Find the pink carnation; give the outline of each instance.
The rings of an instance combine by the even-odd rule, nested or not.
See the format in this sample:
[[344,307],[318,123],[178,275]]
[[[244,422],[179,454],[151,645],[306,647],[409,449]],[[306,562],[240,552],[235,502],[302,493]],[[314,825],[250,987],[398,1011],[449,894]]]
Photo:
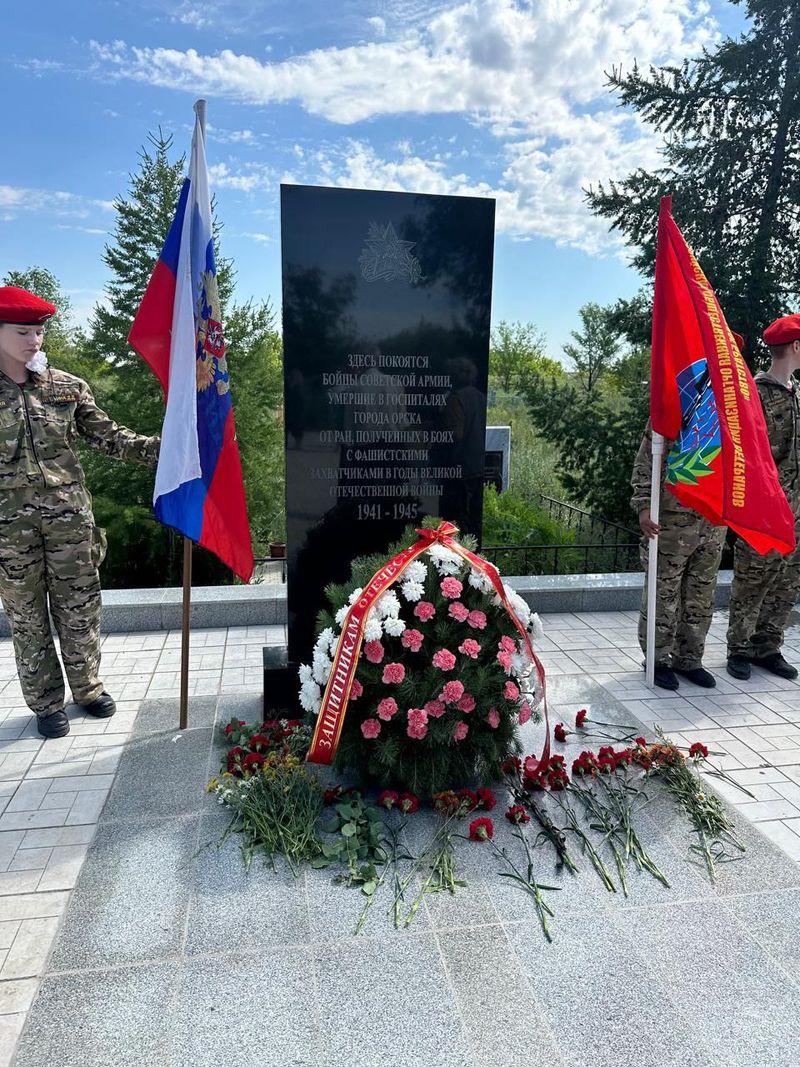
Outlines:
[[497,729],[500,723],[500,718],[499,714],[495,708],[491,708],[488,713],[487,718],[488,723],[492,729]]
[[350,695],[350,699],[354,700],[360,697],[363,693],[363,687],[360,682],[355,678],[351,687]]
[[457,703],[457,708],[465,713],[470,713],[476,708],[476,702],[474,696],[466,692]]
[[454,729],[453,736],[454,740],[458,742],[465,739],[469,731],[469,726],[464,722],[459,722]]
[[424,709],[416,708],[411,708],[407,714],[408,718],[407,735],[414,739],[423,739],[426,735],[428,730],[427,721],[428,717],[427,713]]
[[377,640],[373,640],[366,643],[364,647],[364,653],[369,662],[375,664],[379,664],[383,660],[385,652],[381,642]]
[[446,704],[456,703],[464,694],[464,686],[460,681],[454,680],[446,683],[439,698]]
[[520,695],[518,687],[513,682],[509,681],[505,683],[503,694],[507,700],[514,701],[518,699]]
[[448,612],[449,616],[459,622],[463,622],[467,620],[469,615],[469,610],[464,604],[459,601],[454,601],[449,605]]
[[440,588],[443,596],[449,599],[456,599],[461,595],[463,587],[461,582],[452,577],[447,577],[442,580]]
[[413,614],[423,622],[430,620],[435,614],[435,610],[434,606],[431,602],[421,601],[415,606]]
[[413,652],[419,652],[425,636],[419,631],[415,629],[406,629],[401,636],[401,642],[403,646]]
[[445,704],[440,700],[431,700],[425,704],[424,710],[427,712],[430,717],[439,718],[445,713],[446,709]]
[[502,650],[497,652],[497,660],[504,669],[507,674],[512,670],[511,656],[507,651]]
[[394,698],[388,697],[381,700],[378,705],[377,710],[378,717],[385,721],[389,721],[398,710],[398,706]]
[[476,660],[481,650],[481,645],[473,639],[467,638],[458,648],[459,652]]
[[381,733],[381,724],[377,719],[373,718],[365,719],[361,724],[361,731],[363,736],[367,739],[374,739]]
[[440,649],[433,655],[432,662],[434,666],[443,671],[447,671],[452,670],[456,662],[455,656],[448,650],[444,649]]
[[487,622],[487,617],[481,610],[474,610],[469,612],[467,620],[469,626],[475,629],[485,629]]
[[518,720],[520,725],[525,725],[531,718],[532,710],[529,703],[525,702],[520,706]]
[[499,643],[499,647],[500,647],[507,652],[512,653],[516,651],[516,644],[509,636],[503,636]]
[[383,683],[388,684],[401,684],[405,677],[405,667],[400,663],[388,663],[384,668],[382,676]]

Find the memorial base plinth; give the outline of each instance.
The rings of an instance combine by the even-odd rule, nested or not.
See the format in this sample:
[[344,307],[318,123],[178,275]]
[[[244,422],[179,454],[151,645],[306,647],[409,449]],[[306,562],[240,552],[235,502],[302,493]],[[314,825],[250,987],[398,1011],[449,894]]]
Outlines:
[[265,720],[282,716],[287,713],[290,718],[303,717],[298,701],[299,684],[298,679],[298,665],[290,662],[286,647],[266,646],[263,650],[263,708]]

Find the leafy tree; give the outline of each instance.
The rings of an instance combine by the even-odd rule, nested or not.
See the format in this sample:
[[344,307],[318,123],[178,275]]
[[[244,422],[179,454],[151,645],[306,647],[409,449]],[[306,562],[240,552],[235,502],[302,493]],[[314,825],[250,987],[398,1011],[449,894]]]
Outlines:
[[[632,108],[663,137],[664,166],[650,173],[641,168],[621,180],[587,190],[587,198],[592,211],[607,218],[637,250],[633,262],[646,277],[653,277],[657,210],[660,196],[672,192],[674,215],[715,288],[729,323],[753,342],[775,316],[795,309],[800,293],[800,220],[796,206],[800,200],[800,4],[783,0],[733,0],[745,6],[752,26],[739,38],[728,38],[696,59],[649,70],[612,71],[608,81],[623,106]],[[630,341],[643,342],[640,310],[645,294],[629,309]]]
[[590,302],[580,308],[579,313],[583,328],[583,332],[571,331],[571,336],[575,343],[568,343],[563,346],[565,354],[570,358],[575,366],[576,377],[585,392],[590,393],[595,389],[601,378],[613,365],[618,355],[620,346],[619,332],[611,320],[608,310],[595,303]]
[[521,382],[534,373],[548,374],[558,376],[563,375],[563,369],[560,364],[546,356],[546,337],[531,323],[509,323],[502,320],[492,333],[489,362],[490,377],[501,392],[508,394],[517,392]]

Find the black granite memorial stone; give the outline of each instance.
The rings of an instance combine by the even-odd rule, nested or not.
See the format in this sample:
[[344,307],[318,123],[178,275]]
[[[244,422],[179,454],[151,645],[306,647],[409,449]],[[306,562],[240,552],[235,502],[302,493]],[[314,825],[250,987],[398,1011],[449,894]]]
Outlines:
[[328,582],[346,580],[354,556],[384,550],[405,528],[431,514],[445,518],[480,538],[481,526],[495,201],[484,199],[286,185],[281,188],[288,572],[289,661],[309,661],[315,617]]

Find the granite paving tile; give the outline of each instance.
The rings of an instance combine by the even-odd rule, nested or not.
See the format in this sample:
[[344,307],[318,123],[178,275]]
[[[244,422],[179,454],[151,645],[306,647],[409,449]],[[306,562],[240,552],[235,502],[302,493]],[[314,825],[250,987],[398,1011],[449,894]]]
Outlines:
[[173,963],[78,974],[46,976],[22,1034],[14,1067],[52,1067],[57,1064],[66,1067],[159,1067],[166,1064],[168,1009],[177,986],[178,968]]
[[115,823],[104,822],[99,828],[73,893],[51,961],[51,970],[74,970],[110,966],[164,958],[177,952],[182,942],[192,878],[192,858],[197,848],[197,818],[169,822]]

